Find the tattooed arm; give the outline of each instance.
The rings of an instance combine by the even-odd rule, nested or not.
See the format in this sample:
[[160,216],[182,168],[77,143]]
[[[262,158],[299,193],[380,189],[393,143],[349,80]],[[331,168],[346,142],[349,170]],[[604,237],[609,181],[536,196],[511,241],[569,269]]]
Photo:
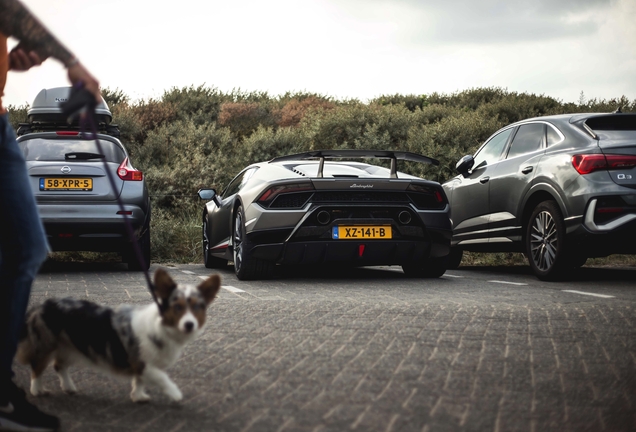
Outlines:
[[74,56],[38,21],[22,3],[17,0],[0,0],[0,32],[8,36],[14,37],[20,41],[18,46],[25,51],[34,51],[42,60],[51,57],[55,58],[62,62],[65,66],[70,67],[75,60]]
[[14,37],[20,41],[9,55],[9,65],[12,70],[26,70],[35,65],[39,64],[48,57],[56,58],[64,64],[67,69],[69,81],[73,84],[82,83],[95,97],[99,101],[101,97],[99,87],[99,83],[81,63],[40,23],[19,0],[0,0],[0,32],[6,36]]

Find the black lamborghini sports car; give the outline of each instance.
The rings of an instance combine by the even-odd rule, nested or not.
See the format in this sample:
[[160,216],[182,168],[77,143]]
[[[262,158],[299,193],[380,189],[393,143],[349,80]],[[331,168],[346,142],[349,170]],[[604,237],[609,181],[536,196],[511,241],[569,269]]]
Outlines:
[[[251,164],[235,176],[220,194],[213,189],[201,189],[198,193],[200,198],[207,201],[202,213],[203,252],[206,268],[219,268],[233,262],[236,275],[241,280],[272,277],[275,265],[312,265],[343,266],[400,265],[406,275],[417,277],[439,277],[445,272],[451,237],[448,201],[441,184],[397,171],[397,160],[439,165],[437,160],[410,152],[359,150],[323,150],[278,157],[266,162]],[[389,159],[390,168],[357,161],[357,159]]]

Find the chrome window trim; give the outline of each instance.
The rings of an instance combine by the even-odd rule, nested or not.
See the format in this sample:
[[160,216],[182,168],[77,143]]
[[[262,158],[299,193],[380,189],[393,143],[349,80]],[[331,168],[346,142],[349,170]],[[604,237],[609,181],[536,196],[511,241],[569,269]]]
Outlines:
[[590,127],[584,122],[583,124],[584,128],[594,139],[598,139],[598,137]]
[[[473,153],[473,157],[477,156],[484,146],[485,146],[497,135],[506,131],[506,130],[514,128],[518,126],[518,125],[514,124],[516,125],[510,125],[501,129],[498,130],[489,137],[484,142],[478,149],[478,150]],[[507,141],[511,140],[509,136]],[[497,162],[501,161],[501,159],[500,158]],[[508,142],[505,143],[508,144]]]
[[[542,147],[536,150],[522,154],[516,155],[509,159],[513,159],[517,157],[530,154],[535,152],[544,151],[548,148],[555,145],[562,143],[565,139],[565,135],[555,126],[547,121],[537,120],[517,124],[519,127],[524,125],[533,124],[543,124],[547,127],[551,127],[557,134],[559,136],[560,140],[552,144],[548,145],[547,138],[547,129],[544,139],[545,139],[544,143]],[[514,136],[511,142],[508,147],[508,153],[514,141]],[[505,160],[509,160],[508,159],[507,155]]]
[[[565,140],[565,136],[564,135],[557,127],[548,122],[543,122],[548,126],[546,127],[551,127],[552,129],[556,131],[560,138],[560,140],[550,145],[551,146],[559,144]],[[547,130],[546,132],[546,148],[550,147],[549,146],[547,140]]]

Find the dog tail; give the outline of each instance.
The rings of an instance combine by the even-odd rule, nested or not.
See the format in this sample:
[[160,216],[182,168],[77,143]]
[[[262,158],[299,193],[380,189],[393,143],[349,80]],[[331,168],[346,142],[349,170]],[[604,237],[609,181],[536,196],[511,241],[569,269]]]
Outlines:
[[[57,344],[56,337],[48,327],[43,318],[44,304],[35,307],[27,312],[26,321],[21,331],[16,358],[21,364],[29,365],[46,356],[54,350]],[[51,303],[51,300],[46,301]]]

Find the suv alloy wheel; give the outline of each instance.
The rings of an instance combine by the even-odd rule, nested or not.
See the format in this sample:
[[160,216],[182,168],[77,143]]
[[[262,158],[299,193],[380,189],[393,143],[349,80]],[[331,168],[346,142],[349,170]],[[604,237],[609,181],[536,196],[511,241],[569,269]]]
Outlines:
[[536,206],[531,216],[526,229],[526,250],[529,263],[532,269],[540,280],[555,280],[559,278],[567,266],[567,261],[565,239],[565,228],[563,218],[556,202],[552,201],[543,201]]

